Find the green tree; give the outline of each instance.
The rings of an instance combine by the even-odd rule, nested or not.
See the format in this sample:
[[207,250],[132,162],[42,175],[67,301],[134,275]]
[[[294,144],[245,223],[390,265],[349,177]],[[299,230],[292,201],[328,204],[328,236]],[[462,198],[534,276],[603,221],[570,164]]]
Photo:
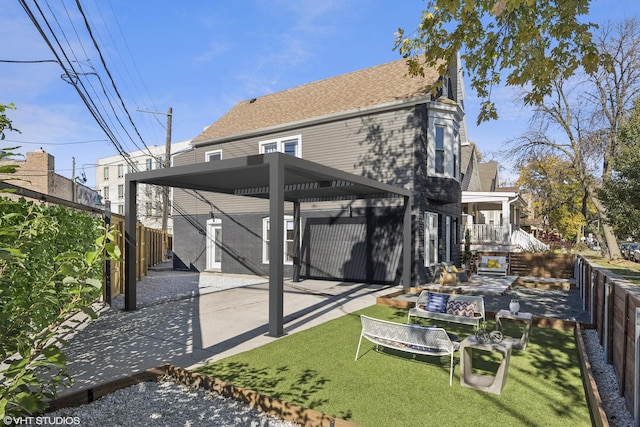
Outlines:
[[605,180],[600,193],[603,203],[607,209],[607,219],[615,228],[620,237],[630,237],[636,240],[640,240],[640,184],[640,97],[634,101],[634,107],[626,118],[622,122],[619,130],[617,151],[613,159],[613,171],[609,178]]
[[410,74],[422,76],[425,67],[437,67],[443,76],[450,61],[459,53],[471,80],[471,86],[483,101],[477,123],[498,117],[496,107],[491,100],[491,88],[502,83],[502,72],[506,71],[506,85],[532,88],[524,98],[526,104],[535,105],[551,94],[553,82],[559,78],[566,79],[581,68],[590,73],[595,72],[606,57],[600,54],[592,38],[591,30],[597,26],[592,23],[581,23],[580,19],[589,13],[590,0],[545,0],[541,1],[525,0],[501,0],[483,1],[461,0],[428,0],[417,29],[409,35],[401,28],[396,35],[396,48],[407,60]]
[[583,213],[587,216],[587,205],[592,204],[602,227],[593,231],[609,258],[614,259],[621,257],[615,233],[606,220],[607,210],[600,199],[598,189],[611,176],[613,157],[618,151],[617,137],[620,124],[626,113],[632,106],[633,101],[640,93],[640,24],[637,19],[631,18],[617,24],[605,26],[594,35],[599,51],[610,60],[606,67],[601,67],[594,73],[578,75],[573,79],[558,78],[552,85],[552,95],[535,105],[531,128],[513,143],[512,154],[521,159],[527,159],[534,155],[557,155],[570,162],[584,190]]
[[582,203],[584,191],[571,163],[556,156],[535,156],[518,168],[519,176],[517,183],[521,188],[529,192],[533,197],[533,209],[538,217],[544,218],[548,227],[561,233],[563,237],[569,240],[576,240],[586,222],[582,209]]

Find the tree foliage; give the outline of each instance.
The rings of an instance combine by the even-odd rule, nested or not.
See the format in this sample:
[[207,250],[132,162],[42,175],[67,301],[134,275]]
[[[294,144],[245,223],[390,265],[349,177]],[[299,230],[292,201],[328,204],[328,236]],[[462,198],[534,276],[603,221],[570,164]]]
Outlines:
[[640,97],[634,101],[634,108],[622,123],[619,130],[617,152],[613,159],[612,172],[611,176],[605,181],[600,193],[603,202],[607,209],[607,219],[615,228],[620,237],[630,237],[636,240],[640,240],[640,114]]
[[534,155],[542,156],[556,155],[570,162],[586,195],[582,210],[586,214],[587,201],[594,207],[602,227],[593,231],[606,254],[612,259],[619,258],[620,254],[615,232],[606,221],[606,209],[600,199],[598,190],[611,174],[611,165],[618,150],[617,138],[619,126],[625,114],[632,106],[633,99],[640,95],[640,24],[637,19],[631,18],[614,25],[606,25],[593,36],[601,55],[608,58],[606,64],[595,72],[578,74],[572,79],[559,78],[552,83],[552,95],[535,105],[531,128],[514,142],[512,153],[521,159],[527,159]]
[[520,187],[531,193],[533,197],[533,209],[538,217],[544,218],[548,227],[552,230],[557,230],[566,240],[575,240],[586,223],[582,208],[582,203],[584,192],[579,179],[570,162],[555,156],[534,157],[518,168],[519,176],[517,183]]
[[590,0],[501,0],[483,1],[461,0],[428,0],[417,29],[409,35],[401,28],[396,35],[396,49],[407,59],[410,75],[424,75],[424,67],[437,67],[443,76],[450,61],[459,53],[471,80],[471,86],[483,102],[477,123],[498,118],[496,106],[491,100],[491,91],[493,87],[502,83],[502,72],[506,71],[506,85],[532,88],[524,98],[525,103],[535,105],[552,93],[552,82],[559,78],[566,79],[580,68],[593,73],[606,58],[599,53],[592,38],[591,30],[597,26],[592,23],[584,23],[579,20],[588,14]]

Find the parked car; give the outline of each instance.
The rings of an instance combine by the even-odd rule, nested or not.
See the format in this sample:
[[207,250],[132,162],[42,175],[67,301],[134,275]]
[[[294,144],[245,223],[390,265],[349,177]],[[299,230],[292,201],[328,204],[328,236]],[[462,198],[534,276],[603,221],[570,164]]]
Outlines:
[[634,252],[637,248],[638,250],[639,244],[637,243],[627,243],[629,244],[625,244],[624,249],[621,250],[622,257],[628,260],[633,260],[634,258]]
[[640,262],[640,245],[634,250],[633,255],[633,260],[636,262]]

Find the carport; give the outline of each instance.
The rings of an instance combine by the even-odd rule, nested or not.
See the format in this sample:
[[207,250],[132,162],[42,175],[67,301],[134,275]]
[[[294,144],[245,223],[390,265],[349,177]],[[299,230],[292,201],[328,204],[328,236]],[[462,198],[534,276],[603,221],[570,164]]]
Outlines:
[[137,183],[144,183],[170,187],[268,199],[271,232],[269,274],[269,336],[276,337],[283,335],[284,327],[283,317],[284,271],[284,220],[285,202],[293,202],[294,226],[294,280],[299,280],[300,266],[300,203],[365,199],[403,199],[402,288],[409,289],[411,281],[411,191],[281,153],[263,154],[134,173],[126,174],[125,228],[125,310],[136,310],[136,241]]

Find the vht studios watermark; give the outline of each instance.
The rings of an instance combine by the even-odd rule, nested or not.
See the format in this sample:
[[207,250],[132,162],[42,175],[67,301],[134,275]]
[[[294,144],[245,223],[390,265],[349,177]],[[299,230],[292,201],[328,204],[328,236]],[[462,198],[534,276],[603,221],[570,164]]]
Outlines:
[[4,425],[80,425],[80,417],[42,416],[33,417],[31,416],[24,416],[20,417],[4,416],[3,421]]

